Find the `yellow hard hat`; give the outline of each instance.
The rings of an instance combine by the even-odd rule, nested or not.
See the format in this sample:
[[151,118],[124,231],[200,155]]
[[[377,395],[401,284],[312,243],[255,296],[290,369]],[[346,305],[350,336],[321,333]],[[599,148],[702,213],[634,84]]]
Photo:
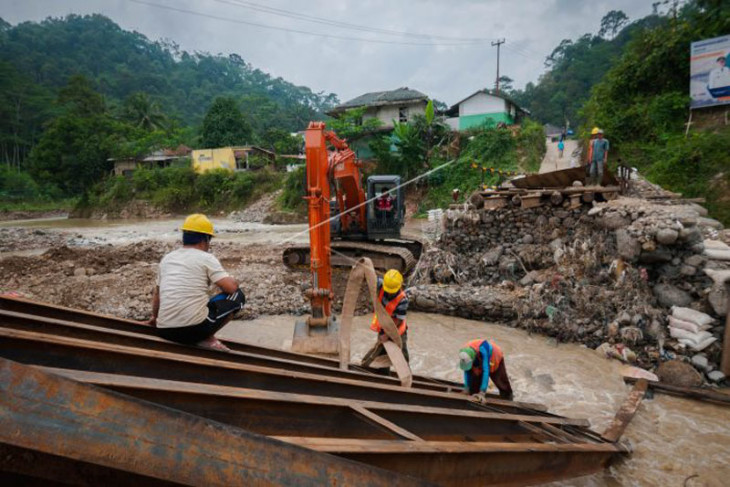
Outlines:
[[183,231],[187,231],[206,234],[215,237],[213,225],[209,219],[204,214],[190,214],[185,220],[181,228]]
[[383,288],[386,293],[392,294],[398,292],[401,288],[403,282],[403,278],[402,274],[398,271],[394,269],[389,269],[385,274],[383,280]]
[[599,133],[600,129],[598,127],[594,127],[591,132],[592,135],[595,135]]

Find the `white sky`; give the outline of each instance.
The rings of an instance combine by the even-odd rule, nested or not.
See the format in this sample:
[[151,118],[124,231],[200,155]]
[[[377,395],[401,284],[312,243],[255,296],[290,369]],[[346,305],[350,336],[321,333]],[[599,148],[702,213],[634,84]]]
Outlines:
[[[434,98],[453,104],[478,89],[493,86],[496,72],[496,51],[490,41],[503,38],[500,72],[513,78],[517,87],[536,80],[543,71],[543,60],[563,38],[573,39],[585,33],[598,31],[601,17],[611,10],[623,10],[632,21],[651,13],[651,0],[300,0],[0,0],[0,17],[14,25],[25,20],[38,21],[52,15],[103,13],[125,29],[138,31],[153,40],[166,38],[176,42],[185,50],[227,54],[236,53],[255,67],[299,85],[306,85],[314,91],[334,92],[344,101],[366,92],[394,89],[403,86],[417,89]],[[279,30],[283,28],[326,35],[363,39],[367,41],[329,38]],[[362,30],[358,27],[430,36],[426,37],[395,35]],[[302,14],[326,22],[337,22],[336,26],[294,18]],[[477,38],[486,40],[468,44],[452,38]],[[192,11],[198,15],[156,7],[152,4]],[[283,16],[262,11],[275,8]],[[254,23],[277,27],[273,29],[240,22]],[[441,45],[404,45],[403,42]]]

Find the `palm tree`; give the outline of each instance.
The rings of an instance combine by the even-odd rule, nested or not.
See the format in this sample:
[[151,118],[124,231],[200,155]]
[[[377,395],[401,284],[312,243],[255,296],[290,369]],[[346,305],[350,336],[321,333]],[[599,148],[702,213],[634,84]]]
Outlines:
[[147,130],[152,130],[164,128],[167,118],[162,112],[158,103],[151,100],[148,94],[144,92],[136,92],[129,96],[125,102],[125,118],[140,128]]

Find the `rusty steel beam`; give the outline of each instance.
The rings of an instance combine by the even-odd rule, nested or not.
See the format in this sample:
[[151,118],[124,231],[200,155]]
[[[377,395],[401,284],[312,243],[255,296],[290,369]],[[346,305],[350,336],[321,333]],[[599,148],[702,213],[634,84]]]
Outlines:
[[[131,347],[0,327],[0,356],[26,364],[67,369],[71,369],[191,382],[214,384],[282,392],[303,393],[345,398],[462,409],[480,409],[467,397],[460,394],[414,389],[342,378],[325,377],[314,374],[235,363],[222,360],[188,356],[176,353],[144,350]],[[531,408],[526,404],[491,398],[485,400],[486,406],[497,408],[503,412],[545,416],[551,415]]]
[[[153,328],[141,322],[80,310],[35,301],[17,297],[5,296],[0,295],[0,310],[4,310],[95,326],[111,330],[125,331],[148,336],[157,336]],[[233,351],[303,363],[339,369],[339,360],[297,353],[245,343],[227,340],[221,340]],[[457,390],[461,388],[461,384],[444,380],[418,376],[414,376],[414,386],[446,391]],[[384,376],[373,373],[370,369],[354,364],[350,364],[350,370],[367,374],[375,380],[383,380]],[[393,384],[398,380],[392,376]]]
[[[583,421],[564,418],[549,418],[382,403],[371,401],[357,401],[300,394],[288,394],[228,387],[55,369],[44,369],[79,381],[100,386],[135,397],[164,405],[246,429],[256,433],[278,436],[298,436],[394,439],[394,428],[382,426],[386,423],[400,429],[396,436],[409,436],[400,434],[405,431],[423,438],[438,441],[491,441],[524,442],[549,441],[550,437],[544,425],[582,425]],[[538,426],[531,428],[525,426],[528,421]],[[372,421],[376,415],[383,421]],[[590,438],[584,437],[581,441],[588,442]]]
[[590,474],[603,470],[616,456],[628,453],[626,449],[612,444],[574,445],[570,444],[454,442],[371,440],[350,440],[323,438],[278,437],[283,441],[340,456],[401,473],[410,473],[440,485],[451,486],[495,485],[504,486],[520,486],[548,482]]
[[[7,328],[37,332],[94,341],[123,345],[153,351],[163,351],[224,360],[232,362],[305,372],[334,377],[349,378],[382,384],[399,385],[399,381],[395,378],[351,370],[347,371],[331,367],[266,356],[254,353],[237,351],[225,354],[216,351],[193,346],[184,345],[162,339],[153,334],[143,334],[101,327],[41,316],[37,316],[0,309],[0,324]],[[419,381],[414,381],[417,388],[441,391],[447,391],[448,387],[434,383]]]
[[[0,447],[15,455],[28,451],[39,454],[34,470],[16,471],[7,459],[0,460],[0,466],[9,476],[27,476],[65,483],[74,470],[91,464],[99,475],[119,473],[121,479],[135,475],[145,480],[144,485],[166,484],[227,486],[248,485],[389,485],[423,485],[424,480],[398,474],[282,442],[237,428],[84,384],[0,358]],[[49,457],[56,462],[43,463]]]

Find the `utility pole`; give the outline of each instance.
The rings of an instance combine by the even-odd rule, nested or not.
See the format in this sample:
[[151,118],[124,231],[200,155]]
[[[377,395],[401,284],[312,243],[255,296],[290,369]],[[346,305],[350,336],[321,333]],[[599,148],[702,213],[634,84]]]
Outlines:
[[500,46],[505,43],[505,39],[503,38],[500,40],[499,38],[496,42],[492,42],[491,45],[497,47],[497,63],[496,86],[496,94],[499,94],[499,80],[500,76],[499,72],[500,58]]

